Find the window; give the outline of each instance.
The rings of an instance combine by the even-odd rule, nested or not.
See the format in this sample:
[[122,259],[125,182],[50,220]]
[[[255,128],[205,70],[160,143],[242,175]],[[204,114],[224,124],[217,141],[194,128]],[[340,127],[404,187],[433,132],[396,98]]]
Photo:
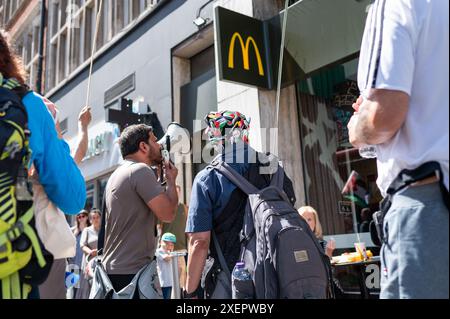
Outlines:
[[39,57],[38,55],[39,43],[39,19],[38,15],[28,28],[27,28],[20,34],[15,38],[17,53],[22,59],[26,70],[29,76],[27,84],[33,89],[35,89],[37,78],[38,61]]
[[[47,62],[47,76],[46,91],[51,90],[75,71],[81,65],[91,57],[96,22],[96,18],[101,0],[53,0],[49,6],[49,16],[48,21],[50,38],[48,47]],[[104,0],[102,13],[100,19],[95,51],[98,51],[107,44],[126,27],[146,12],[150,11],[160,0]],[[5,10],[0,8],[0,15]]]
[[[342,253],[354,251],[354,242],[364,242],[374,255],[379,255],[379,249],[373,246],[369,231],[369,226],[372,219],[372,214],[379,209],[381,194],[376,184],[377,172],[376,160],[362,158],[357,150],[349,143],[347,125],[349,120],[353,113],[351,105],[360,94],[356,84],[356,74],[358,59],[331,67],[318,72],[297,84],[299,107],[299,118],[305,182],[306,203],[317,210],[326,240],[332,237],[336,242],[336,250],[332,253],[336,256]],[[358,274],[353,267],[340,267],[335,273],[346,293],[353,293],[358,292]],[[372,293],[377,293],[378,289],[372,289]]]
[[[359,94],[356,81],[357,58],[348,62],[331,67],[316,73],[307,79],[298,83],[300,118],[302,147],[304,154],[305,185],[308,204],[315,207],[319,213],[325,234],[329,235],[368,232],[364,226],[370,221],[372,214],[363,213],[363,208],[369,208],[373,214],[378,208],[378,203],[381,199],[380,193],[375,183],[377,173],[375,160],[361,158],[357,150],[352,147],[348,140],[347,124],[353,112],[351,105],[355,101]],[[351,193],[344,186],[352,175],[355,185]]]
[[3,1],[0,5],[0,25],[5,26],[9,23],[10,20],[14,18],[19,11],[22,6],[26,1],[24,0],[6,0],[8,1]]

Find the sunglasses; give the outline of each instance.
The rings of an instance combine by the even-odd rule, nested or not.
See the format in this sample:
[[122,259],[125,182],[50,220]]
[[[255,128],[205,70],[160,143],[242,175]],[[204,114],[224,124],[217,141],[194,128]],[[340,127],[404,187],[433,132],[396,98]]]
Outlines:
[[78,219],[85,218],[87,218],[87,215],[81,215],[77,216]]

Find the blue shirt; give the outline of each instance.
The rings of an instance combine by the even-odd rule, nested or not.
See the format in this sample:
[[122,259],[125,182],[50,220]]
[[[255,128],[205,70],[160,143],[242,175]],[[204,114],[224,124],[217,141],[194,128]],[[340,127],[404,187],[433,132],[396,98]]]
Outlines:
[[52,117],[42,99],[38,94],[31,92],[26,95],[22,100],[28,114],[28,125],[31,132],[30,141],[30,148],[32,152],[31,160],[38,172],[40,182],[44,188],[48,198],[66,214],[76,214],[84,207],[86,199],[85,181],[79,169],[71,156],[68,144],[63,140],[58,137]]
[[[213,229],[213,220],[218,217],[228,203],[232,193],[235,190],[236,186],[220,173],[208,165],[204,170],[200,171],[194,179],[189,207],[189,212],[186,227],[186,232],[188,233],[209,231]],[[239,154],[240,146],[234,147],[232,151],[222,154],[222,159],[226,161],[232,168],[240,174],[244,174],[249,169],[250,165],[248,160],[249,148],[246,144],[243,146],[246,157],[242,163],[236,160],[236,154]]]

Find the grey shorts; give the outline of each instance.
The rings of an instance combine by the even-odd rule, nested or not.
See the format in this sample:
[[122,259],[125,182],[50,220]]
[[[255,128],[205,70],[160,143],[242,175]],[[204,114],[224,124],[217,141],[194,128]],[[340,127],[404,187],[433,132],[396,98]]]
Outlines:
[[383,227],[386,240],[381,249],[381,289],[380,298],[387,299],[401,299],[405,298],[428,299],[449,298],[449,212],[444,204],[438,183],[407,188],[394,195],[391,207],[385,217]]

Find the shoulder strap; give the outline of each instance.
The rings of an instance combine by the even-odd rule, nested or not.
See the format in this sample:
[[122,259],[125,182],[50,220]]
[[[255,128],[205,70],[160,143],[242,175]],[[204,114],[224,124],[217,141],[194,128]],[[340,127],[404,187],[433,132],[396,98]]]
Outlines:
[[103,253],[104,244],[106,217],[106,203],[105,199],[106,191],[106,187],[105,190],[103,194],[102,205],[102,215],[101,226],[98,237],[97,250],[98,255],[102,255]]
[[281,161],[279,161],[276,173],[274,174],[271,181],[270,186],[273,186],[277,187],[282,190],[284,189],[284,169]]
[[231,278],[231,273],[228,267],[224,257],[217,238],[216,234],[214,230],[211,230],[212,237],[217,254],[222,270],[226,272],[224,273],[228,276],[227,277]]
[[225,162],[220,162],[213,164],[212,167],[217,170],[231,181],[235,186],[239,187],[242,191],[248,195],[249,194],[257,193],[259,190],[242,176],[237,173],[234,169]]

